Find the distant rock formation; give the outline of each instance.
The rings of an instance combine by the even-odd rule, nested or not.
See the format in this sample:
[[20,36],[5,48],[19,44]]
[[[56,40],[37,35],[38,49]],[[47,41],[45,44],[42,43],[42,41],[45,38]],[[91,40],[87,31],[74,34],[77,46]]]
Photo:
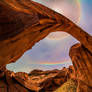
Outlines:
[[3,73],[5,73],[0,79],[0,92],[52,92],[63,84],[69,79],[73,79],[74,78],[70,75],[74,75],[74,70],[73,66],[68,67],[70,68],[64,68],[61,70],[50,70],[52,71],[48,70],[50,71],[35,70],[28,74],[23,72],[21,72],[15,73],[8,70],[5,70],[7,71]]

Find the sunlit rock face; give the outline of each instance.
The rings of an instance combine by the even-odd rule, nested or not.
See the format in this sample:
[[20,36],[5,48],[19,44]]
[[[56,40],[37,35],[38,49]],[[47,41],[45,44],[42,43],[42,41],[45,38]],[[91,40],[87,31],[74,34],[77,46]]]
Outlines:
[[[73,21],[74,23],[78,24],[80,20],[81,11],[80,6],[80,4],[78,0],[57,0],[59,1],[55,0],[32,0],[38,2],[54,10],[55,11],[60,12],[58,13],[62,14]],[[63,39],[69,36],[69,34],[68,34],[64,32],[65,33],[61,32],[53,32],[55,33],[51,33],[46,37],[52,40],[58,40]]]
[[54,10],[55,11],[56,11],[62,14],[72,20],[73,22],[78,23],[80,19],[80,5],[78,1],[79,0],[57,0],[59,1],[55,0],[32,0],[38,2]]

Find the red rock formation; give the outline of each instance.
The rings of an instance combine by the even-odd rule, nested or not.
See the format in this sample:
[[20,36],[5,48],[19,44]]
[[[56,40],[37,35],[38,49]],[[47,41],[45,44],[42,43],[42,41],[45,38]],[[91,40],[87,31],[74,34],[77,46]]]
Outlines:
[[[20,72],[16,73],[6,70],[4,73],[5,73],[4,75],[0,80],[0,92],[51,92],[58,88],[60,86],[67,81],[68,78],[70,78],[69,75],[71,75],[70,68],[65,68],[61,70],[59,70],[45,71],[37,70],[31,71],[33,72],[29,74],[29,77],[27,73]],[[37,75],[34,74],[36,73],[34,72],[39,71],[39,74]],[[72,68],[71,71],[73,71]]]
[[70,34],[80,41],[86,48],[92,52],[92,37],[85,32],[65,17],[62,15],[42,5],[32,1],[28,0],[0,0],[0,66],[4,66],[9,63],[14,62],[24,54],[24,52],[32,48],[33,45],[37,42],[46,37],[49,33],[57,31],[64,31]]
[[[1,80],[0,78],[0,92],[29,92],[29,90],[23,86],[21,85],[19,84],[21,83],[17,83],[19,82],[15,80],[15,74],[13,72],[6,70],[8,71],[4,72],[5,74],[2,78]],[[30,92],[33,92],[31,89]],[[24,76],[23,73],[22,75]],[[21,77],[22,77],[22,76],[21,75]]]
[[49,70],[45,71],[36,69],[34,70],[29,73],[29,76],[33,75],[32,76],[44,75],[55,74],[59,72],[59,70],[57,69],[51,70],[53,71]]
[[[37,76],[37,72],[36,74],[37,70],[32,71],[29,75],[31,74],[30,78],[31,82],[32,83],[36,84],[36,87],[40,87],[39,92],[51,92],[58,88],[59,87],[69,79],[74,79],[70,76],[73,75],[74,75],[74,70],[72,66],[68,67],[70,68],[64,68],[61,70],[56,70],[48,71],[44,71],[38,70],[38,74]],[[71,69],[72,72],[70,72]]]
[[[7,88],[11,92],[14,90],[18,91],[17,90],[21,92],[20,87],[26,91],[31,90],[31,87],[34,89],[36,87],[32,86],[30,86],[30,82],[26,79],[28,76],[22,78],[18,76],[13,73],[12,74],[7,71],[3,68],[9,63],[14,62],[24,54],[24,52],[32,48],[33,45],[37,42],[46,37],[49,33],[57,31],[62,31],[66,32],[70,34],[78,40],[79,40],[82,45],[76,45],[72,47],[70,51],[70,55],[72,59],[74,67],[76,71],[76,76],[78,73],[78,76],[79,84],[84,84],[86,85],[87,92],[92,92],[90,91],[89,90],[89,86],[91,89],[92,85],[92,71],[91,73],[92,67],[92,59],[91,61],[92,55],[92,37],[77,26],[72,22],[65,17],[58,13],[57,13],[50,9],[42,5],[32,1],[28,0],[0,0],[0,79],[1,77],[0,86],[0,91],[6,91]],[[65,68],[60,74],[59,76],[62,78],[63,75],[65,79],[64,80],[60,79],[64,82],[67,78],[65,77],[67,73],[63,71],[65,71]],[[59,82],[60,80],[56,79],[58,80],[54,81],[56,84],[60,85]],[[74,78],[75,76],[71,74],[71,75],[68,76],[68,79],[70,77]],[[51,79],[46,80],[46,84],[47,83],[54,78],[49,78]],[[71,72],[71,68],[68,72],[67,70],[68,73]],[[10,86],[8,87],[7,87],[7,83]],[[16,81],[19,83],[21,84],[17,84]],[[47,84],[47,88],[49,87]],[[81,87],[80,85],[78,86]]]
[[[72,60],[75,70],[76,74],[75,72],[76,76],[76,77],[79,82],[79,87],[82,87],[79,89],[84,90],[79,92],[92,92],[92,70],[91,72],[92,68],[92,53],[88,51],[88,49],[84,47],[84,46],[80,44],[77,44],[73,46],[70,51],[70,56],[72,59]],[[91,91],[88,91],[90,87]],[[85,87],[82,86],[83,84],[84,86]],[[86,90],[85,88],[86,86]]]

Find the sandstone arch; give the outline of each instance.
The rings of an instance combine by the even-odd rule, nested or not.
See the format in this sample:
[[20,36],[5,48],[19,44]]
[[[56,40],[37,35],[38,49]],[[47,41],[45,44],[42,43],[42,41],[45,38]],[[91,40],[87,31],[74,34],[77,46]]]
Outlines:
[[[82,45],[77,48],[84,48],[85,46],[86,51],[83,49],[81,50],[88,53],[90,58],[86,58],[88,59],[85,61],[89,62],[90,60],[90,66],[92,66],[91,62],[92,52],[92,37],[87,33],[71,21],[62,15],[40,4],[29,0],[0,0],[0,70],[4,70],[2,68],[7,64],[13,62],[14,62],[23,55],[24,52],[32,48],[33,45],[37,42],[46,37],[49,33],[57,31],[63,31],[68,33],[74,37],[78,40],[79,40]],[[89,78],[92,82],[91,77],[92,74],[88,73],[88,71],[92,68],[87,68],[90,69],[86,72],[89,74]],[[76,58],[76,56],[76,54],[74,58],[72,58],[71,53],[75,53],[71,51],[73,50],[69,51],[71,52],[70,55],[72,59]],[[86,80],[85,83],[88,84],[88,81],[85,79]],[[80,66],[83,62],[82,60],[82,63],[80,61]],[[89,85],[92,87],[91,82]],[[73,46],[73,49],[76,49],[76,47],[74,48]],[[74,60],[73,63],[75,62],[78,65]],[[10,78],[10,75],[9,77],[6,78]]]
[[70,34],[78,40],[91,52],[92,52],[92,37],[87,33],[80,28],[68,19],[62,15],[58,13],[57,13],[50,9],[42,5],[32,1],[28,0],[1,0],[0,3],[0,39],[0,66],[8,64],[8,63],[16,61],[24,52],[31,48],[37,42],[45,37],[50,33],[54,31],[62,31],[66,32]]

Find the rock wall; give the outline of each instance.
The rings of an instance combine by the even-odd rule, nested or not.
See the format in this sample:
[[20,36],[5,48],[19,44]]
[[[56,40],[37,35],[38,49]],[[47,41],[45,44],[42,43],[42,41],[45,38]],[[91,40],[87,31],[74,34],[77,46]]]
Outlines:
[[[76,77],[79,83],[79,89],[83,90],[79,92],[92,92],[92,70],[91,72],[92,68],[92,53],[88,51],[88,49],[84,47],[84,46],[80,44],[77,44],[73,46],[70,50],[70,56],[72,60],[73,65],[74,65]],[[90,90],[90,91],[87,90],[91,89]]]

